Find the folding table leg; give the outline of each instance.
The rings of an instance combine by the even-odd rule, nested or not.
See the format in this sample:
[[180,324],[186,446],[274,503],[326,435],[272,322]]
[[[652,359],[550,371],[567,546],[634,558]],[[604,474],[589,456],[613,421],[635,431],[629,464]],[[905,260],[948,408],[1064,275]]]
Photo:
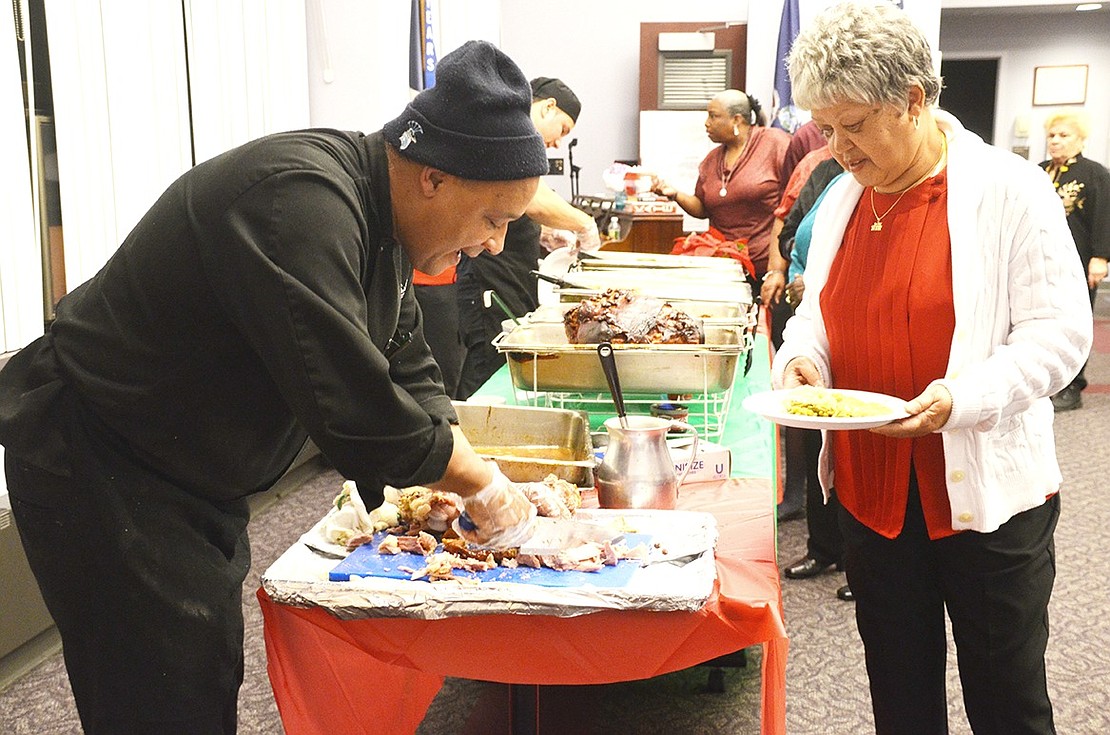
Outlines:
[[510,732],[514,735],[539,735],[539,686],[534,684],[508,684],[509,694]]

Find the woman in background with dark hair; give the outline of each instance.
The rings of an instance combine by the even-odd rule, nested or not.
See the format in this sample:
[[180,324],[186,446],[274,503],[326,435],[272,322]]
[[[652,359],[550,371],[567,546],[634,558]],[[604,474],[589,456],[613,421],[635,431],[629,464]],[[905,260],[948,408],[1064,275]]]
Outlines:
[[727,239],[747,244],[748,252],[754,264],[756,277],[761,279],[767,270],[774,211],[780,200],[783,183],[780,179],[784,158],[792,137],[784,131],[765,127],[765,119],[758,100],[742,91],[731,89],[718,93],[707,105],[706,132],[711,141],[720,144],[701,161],[693,194],[680,192],[659,178],[653,181],[653,191],[675,201],[686,212],[695,218],[704,218]]

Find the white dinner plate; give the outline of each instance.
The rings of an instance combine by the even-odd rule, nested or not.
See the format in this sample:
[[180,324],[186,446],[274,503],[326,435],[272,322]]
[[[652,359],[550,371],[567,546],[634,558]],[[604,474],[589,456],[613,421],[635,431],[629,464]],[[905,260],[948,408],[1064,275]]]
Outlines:
[[884,394],[863,391],[843,389],[832,389],[838,393],[872,403],[879,403],[889,408],[889,414],[855,417],[831,417],[809,416],[789,413],[786,409],[787,400],[794,389],[784,389],[757,393],[745,398],[742,405],[746,409],[782,426],[800,428],[833,430],[866,429],[884,425],[907,416],[904,406],[906,401],[900,398]]

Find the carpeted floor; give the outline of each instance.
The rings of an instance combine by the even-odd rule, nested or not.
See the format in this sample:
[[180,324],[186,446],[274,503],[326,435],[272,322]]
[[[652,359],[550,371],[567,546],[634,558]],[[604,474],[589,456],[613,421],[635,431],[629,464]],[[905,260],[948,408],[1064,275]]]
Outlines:
[[[1110,538],[1105,519],[1110,518],[1110,495],[1106,491],[1106,449],[1110,444],[1110,291],[1102,290],[1097,308],[1096,343],[1087,372],[1090,382],[1082,409],[1057,416],[1056,437],[1064,478],[1061,518],[1056,536],[1058,575],[1050,611],[1052,630],[1048,654],[1049,681],[1058,732],[1082,735],[1110,732],[1110,601],[1105,588],[1110,575],[1110,557],[1102,546]],[[543,687],[540,706],[546,732],[621,735],[724,733],[738,735],[758,732],[759,650],[753,648],[747,668],[724,668],[725,693],[706,691],[710,669],[702,667],[644,681],[597,687]],[[835,589],[844,582],[841,574],[830,573],[808,581],[783,580],[783,592],[790,643],[787,677],[787,722],[790,735],[832,735],[863,733],[873,730],[861,645],[855,630],[852,604],[836,600]],[[246,675],[240,698],[240,734],[273,735],[283,733],[266,673],[260,613],[253,596],[261,572],[327,509],[339,486],[338,476],[313,464],[302,471],[306,480],[298,489],[266,498],[250,524],[255,563],[244,587],[244,610],[247,622]],[[54,654],[0,693],[0,735],[66,735],[81,733],[60,654]],[[450,678],[427,714],[420,735],[494,734],[508,731],[505,686]],[[805,522],[787,522],[779,528],[779,559],[783,564],[805,553]],[[950,731],[956,735],[970,732],[963,710],[953,648],[949,649]]]

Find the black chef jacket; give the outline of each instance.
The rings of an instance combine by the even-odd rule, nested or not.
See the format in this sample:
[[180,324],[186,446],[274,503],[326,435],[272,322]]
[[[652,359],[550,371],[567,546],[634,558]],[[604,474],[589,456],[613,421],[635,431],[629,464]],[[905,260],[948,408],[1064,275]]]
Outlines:
[[498,294],[514,317],[522,317],[538,307],[538,290],[536,278],[530,273],[537,268],[542,254],[540,225],[526,215],[508,224],[503,251],[496,256],[485,251],[476,257],[464,257],[460,262],[458,272],[459,323],[465,355],[455,397],[466,399],[482,386],[506,361],[490,343],[501,332],[501,322],[509,317],[495,303],[486,309],[482,293],[489,289]]
[[0,442],[15,456],[51,472],[69,475],[74,424],[106,433],[117,450],[153,474],[192,495],[215,501],[232,500],[269,487],[287,468],[309,435],[342,475],[356,480],[370,508],[380,499],[382,485],[407,486],[441,479],[453,448],[449,425],[456,418],[422,334],[421,319],[411,284],[412,268],[393,234],[387,159],[383,135],[313,130],[272,135],[242,146],[192,168],[166,190],[97,275],[61,300],[49,332],[14,356],[0,376]]

